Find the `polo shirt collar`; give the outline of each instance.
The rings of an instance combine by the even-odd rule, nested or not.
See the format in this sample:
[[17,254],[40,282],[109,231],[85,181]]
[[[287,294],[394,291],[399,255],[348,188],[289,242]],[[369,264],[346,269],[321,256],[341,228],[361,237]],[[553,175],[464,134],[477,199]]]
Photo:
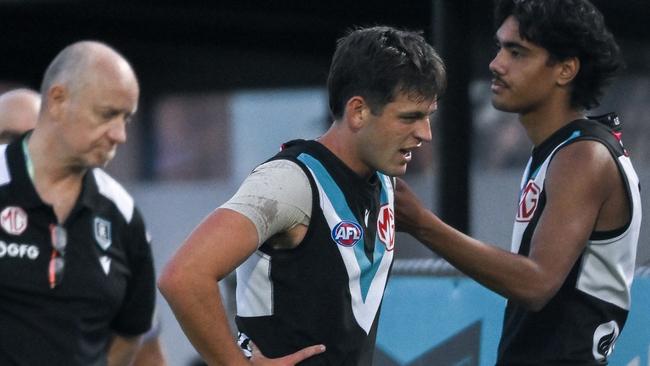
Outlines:
[[[12,194],[18,204],[26,208],[31,208],[43,205],[50,206],[42,201],[35,188],[27,170],[27,166],[22,146],[22,141],[28,134],[24,134],[21,138],[17,139],[8,145],[6,152],[11,180],[10,187]],[[96,207],[99,201],[100,194],[94,176],[93,169],[89,169],[83,177],[80,197],[75,204],[72,212],[78,211],[80,204],[92,209]]]

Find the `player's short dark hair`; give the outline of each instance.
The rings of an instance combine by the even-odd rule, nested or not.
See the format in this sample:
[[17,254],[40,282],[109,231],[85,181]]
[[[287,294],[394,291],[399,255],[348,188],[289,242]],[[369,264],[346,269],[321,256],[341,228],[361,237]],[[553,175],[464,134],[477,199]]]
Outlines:
[[401,30],[385,26],[378,26],[369,28],[359,28],[351,31],[337,42],[337,47],[332,60],[327,83],[329,95],[330,112],[335,120],[342,117],[347,101],[354,96],[362,96],[369,105],[373,114],[381,114],[384,106],[394,100],[397,93],[403,92],[418,100],[432,99],[441,95],[446,86],[446,72],[443,62],[433,47],[426,42],[421,33]]
[[497,28],[511,15],[518,21],[520,36],[525,39],[546,49],[549,53],[551,62],[562,61],[575,56],[580,60],[580,69],[572,83],[571,98],[571,106],[588,109],[598,106],[603,89],[623,65],[619,48],[612,34],[606,27],[603,16],[597,8],[587,0],[499,0],[495,7],[495,24]]

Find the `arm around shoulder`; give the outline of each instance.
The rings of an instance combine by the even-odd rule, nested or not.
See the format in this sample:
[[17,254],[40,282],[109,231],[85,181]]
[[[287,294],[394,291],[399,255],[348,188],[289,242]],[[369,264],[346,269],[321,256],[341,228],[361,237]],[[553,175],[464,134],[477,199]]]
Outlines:
[[509,299],[516,301],[534,311],[541,309],[556,294],[583,250],[598,220],[600,210],[611,191],[610,183],[593,184],[607,179],[608,174],[618,178],[615,165],[605,147],[595,142],[579,142],[561,149],[554,158],[548,170],[545,184],[546,196],[546,205],[531,239],[530,252],[528,256],[512,253],[482,242],[460,232],[449,226],[426,209],[403,181],[398,180],[396,192],[396,220],[398,229],[405,230],[460,270],[485,286]]

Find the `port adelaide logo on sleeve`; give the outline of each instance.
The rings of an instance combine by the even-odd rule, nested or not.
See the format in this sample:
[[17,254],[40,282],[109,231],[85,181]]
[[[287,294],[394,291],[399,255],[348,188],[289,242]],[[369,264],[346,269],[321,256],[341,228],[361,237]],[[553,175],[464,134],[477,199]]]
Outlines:
[[109,274],[111,265],[111,259],[106,253],[112,243],[111,226],[111,222],[99,217],[95,217],[93,226],[94,228],[94,236],[98,246],[102,249],[102,253],[99,258],[99,261],[104,272],[107,276]]

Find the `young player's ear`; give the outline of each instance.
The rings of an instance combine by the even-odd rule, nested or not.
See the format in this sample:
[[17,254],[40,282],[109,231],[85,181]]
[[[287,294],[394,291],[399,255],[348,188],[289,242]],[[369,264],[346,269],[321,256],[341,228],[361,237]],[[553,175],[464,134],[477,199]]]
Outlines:
[[347,101],[345,109],[345,118],[353,129],[360,129],[364,124],[370,112],[369,107],[364,98],[360,96],[353,96]]
[[576,57],[571,57],[559,63],[560,69],[558,80],[558,84],[564,86],[568,84],[575,78],[578,73],[580,69],[580,60]]

